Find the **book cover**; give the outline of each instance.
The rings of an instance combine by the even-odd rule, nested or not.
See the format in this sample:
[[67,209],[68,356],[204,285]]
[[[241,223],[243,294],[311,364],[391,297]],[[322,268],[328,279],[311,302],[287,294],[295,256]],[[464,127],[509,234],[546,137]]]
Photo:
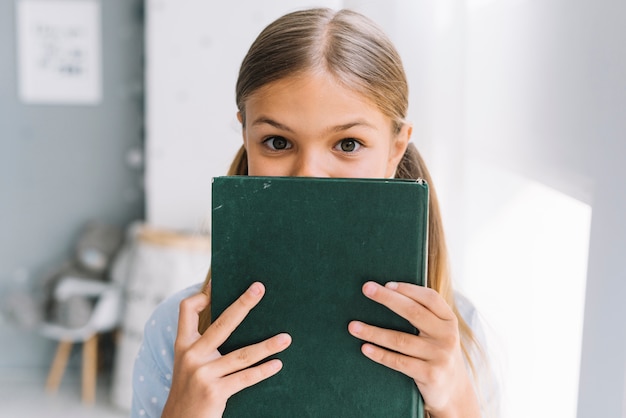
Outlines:
[[425,285],[427,255],[428,187],[423,181],[387,179],[335,179],[231,176],[214,178],[212,190],[212,317],[215,318],[255,281],[261,281],[266,287],[266,295],[220,349],[223,354],[282,332],[292,335],[292,346],[275,356],[282,360],[283,368],[278,374],[233,396],[228,402],[224,417],[423,417],[423,401],[412,379],[367,359],[360,351],[361,342],[347,332],[348,323],[354,319],[379,326],[416,333],[412,325],[386,308],[366,298],[360,289],[369,279],[383,284],[388,281],[402,281]]

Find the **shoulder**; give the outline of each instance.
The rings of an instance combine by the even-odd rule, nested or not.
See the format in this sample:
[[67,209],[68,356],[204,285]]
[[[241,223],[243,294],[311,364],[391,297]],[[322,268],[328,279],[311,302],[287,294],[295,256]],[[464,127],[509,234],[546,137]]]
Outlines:
[[[454,299],[458,312],[468,326],[470,328],[476,342],[480,348],[479,351],[484,351],[487,347],[487,338],[481,316],[478,310],[471,300],[461,293],[455,290],[454,295]],[[477,353],[473,353],[473,357],[477,355]]]
[[456,306],[460,314],[468,325],[473,329],[478,326],[480,328],[480,323],[479,319],[478,312],[475,306],[466,296],[456,290],[454,293],[454,298]]
[[460,315],[471,329],[475,340],[476,345],[468,347],[468,352],[472,362],[474,370],[474,383],[478,393],[481,395],[482,403],[483,416],[495,417],[499,416],[500,408],[500,392],[498,375],[491,360],[489,355],[491,350],[488,343],[487,335],[482,318],[474,304],[465,296],[456,290],[454,296],[456,306]]
[[158,417],[165,403],[170,389],[173,369],[174,355],[174,343],[176,338],[180,304],[182,300],[199,292],[202,287],[202,283],[198,283],[174,294],[162,301],[155,309],[146,323],[144,328],[143,341],[135,359],[133,374],[133,395],[131,417],[137,416]]
[[178,321],[180,304],[182,300],[199,292],[203,284],[199,283],[179,291],[163,300],[155,309],[146,323],[144,329],[142,352],[148,349],[154,351],[150,354],[157,358],[163,357],[166,353],[173,353],[173,344],[176,336]]
[[197,283],[171,295],[159,303],[148,320],[144,331],[146,335],[151,335],[153,330],[162,330],[163,325],[176,325],[178,320],[179,307],[182,300],[195,294],[201,291],[202,287],[202,283]]

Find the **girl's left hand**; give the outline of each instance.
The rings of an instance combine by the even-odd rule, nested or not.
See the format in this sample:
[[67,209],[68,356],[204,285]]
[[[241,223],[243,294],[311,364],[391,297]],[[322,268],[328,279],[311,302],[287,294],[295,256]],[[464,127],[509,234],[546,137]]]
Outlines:
[[420,331],[418,335],[376,327],[357,321],[350,322],[348,329],[352,335],[367,342],[362,346],[362,351],[365,356],[376,362],[403,373],[414,379],[424,399],[425,407],[432,417],[480,417],[480,408],[463,358],[456,315],[442,297],[433,289],[406,283],[389,282],[384,287],[374,282],[368,282],[363,285],[363,293],[369,298],[385,306],[407,320]]

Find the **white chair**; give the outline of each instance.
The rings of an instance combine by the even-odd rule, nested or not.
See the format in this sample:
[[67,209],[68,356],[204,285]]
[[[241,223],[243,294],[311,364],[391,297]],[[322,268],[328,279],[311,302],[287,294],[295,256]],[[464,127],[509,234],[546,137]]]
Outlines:
[[67,300],[71,297],[80,296],[96,299],[91,315],[87,323],[77,328],[71,328],[48,322],[43,324],[40,330],[43,335],[55,340],[60,341],[47,379],[46,390],[50,392],[56,392],[62,379],[73,344],[78,343],[83,343],[82,356],[82,399],[84,404],[92,404],[95,399],[97,371],[98,347],[98,335],[115,329],[121,322],[122,292],[120,285],[110,282],[102,282],[91,279],[69,276],[61,279],[55,288],[54,295],[55,300],[62,301]]

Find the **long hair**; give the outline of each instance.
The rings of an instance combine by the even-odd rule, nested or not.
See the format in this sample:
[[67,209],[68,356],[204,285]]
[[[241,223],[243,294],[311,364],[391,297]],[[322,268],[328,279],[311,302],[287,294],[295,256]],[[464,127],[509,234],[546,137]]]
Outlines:
[[[399,132],[405,122],[408,106],[408,84],[399,54],[385,33],[374,23],[362,15],[349,10],[333,11],[329,9],[309,9],[288,14],[276,20],[263,30],[251,46],[241,65],[236,87],[236,102],[244,128],[246,123],[245,107],[247,99],[261,88],[273,82],[310,71],[320,71],[331,74],[342,84],[372,101],[384,115],[391,119],[395,132]],[[423,160],[415,146],[410,143],[397,168],[395,178],[412,179],[422,178],[428,182],[430,191],[429,226],[428,286],[439,292],[457,316],[463,353],[472,370],[476,376],[470,352],[479,347],[472,331],[459,313],[455,303],[448,263],[448,257],[439,205],[433,182]],[[248,164],[246,150],[242,146],[231,165],[227,175],[248,175]],[[204,332],[210,323],[210,308],[201,313],[199,332]],[[209,270],[203,290],[209,295],[211,275]]]

